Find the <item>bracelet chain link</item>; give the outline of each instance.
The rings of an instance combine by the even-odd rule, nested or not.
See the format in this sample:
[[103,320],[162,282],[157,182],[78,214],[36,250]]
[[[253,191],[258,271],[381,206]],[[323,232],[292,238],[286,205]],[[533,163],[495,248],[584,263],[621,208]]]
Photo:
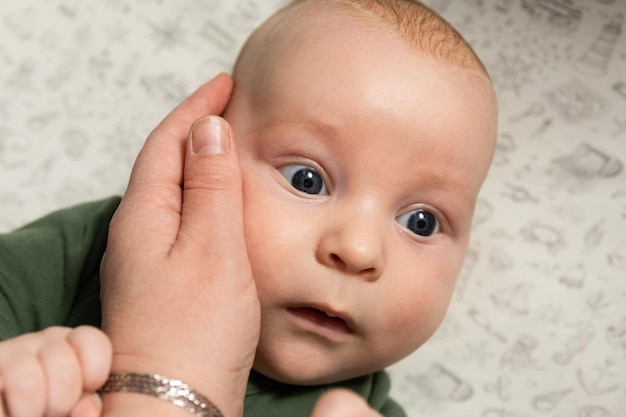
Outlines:
[[218,408],[205,397],[195,391],[186,384],[179,380],[173,379],[156,374],[122,373],[112,373],[107,380],[105,384],[97,391],[102,394],[117,392],[128,392],[145,394],[151,396],[167,401],[185,409],[199,417],[224,417]]

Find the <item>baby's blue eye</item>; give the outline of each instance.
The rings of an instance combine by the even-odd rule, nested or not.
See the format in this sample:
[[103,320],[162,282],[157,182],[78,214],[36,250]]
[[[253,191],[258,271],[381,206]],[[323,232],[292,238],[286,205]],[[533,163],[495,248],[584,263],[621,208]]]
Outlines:
[[278,169],[281,173],[294,188],[307,194],[318,195],[328,195],[327,189],[323,179],[319,172],[312,168],[302,165],[297,165],[287,165]]
[[412,232],[420,236],[427,237],[439,232],[439,223],[435,215],[423,209],[417,209],[404,214],[396,218],[396,221],[401,225]]

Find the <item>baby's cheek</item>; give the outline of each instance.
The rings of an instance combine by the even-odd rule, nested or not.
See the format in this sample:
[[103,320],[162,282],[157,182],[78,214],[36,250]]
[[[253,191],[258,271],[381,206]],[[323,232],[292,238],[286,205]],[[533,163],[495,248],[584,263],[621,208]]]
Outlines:
[[437,326],[433,317],[426,318],[422,312],[415,312],[414,309],[410,311],[405,310],[402,312],[396,311],[396,314],[390,315],[385,331],[378,334],[375,338],[379,339],[375,357],[370,357],[371,362],[379,367],[387,367],[402,360],[414,352],[430,338]]
[[440,286],[436,286],[427,291],[421,291],[417,293],[412,297],[408,297],[392,306],[393,312],[391,315],[393,318],[390,326],[395,327],[396,334],[401,334],[408,345],[417,348],[429,338],[439,326],[445,315],[450,299],[450,291],[446,288]]

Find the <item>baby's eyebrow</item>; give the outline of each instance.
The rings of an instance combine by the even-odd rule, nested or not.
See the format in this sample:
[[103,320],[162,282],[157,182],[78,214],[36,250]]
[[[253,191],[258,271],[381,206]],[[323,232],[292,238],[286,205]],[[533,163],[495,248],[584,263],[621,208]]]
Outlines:
[[[295,131],[300,132],[306,132],[317,141],[328,144],[340,136],[342,130],[349,129],[346,125],[326,114],[302,112],[291,112],[287,115],[282,113],[269,115],[264,118],[262,130],[278,132],[284,130],[291,134]],[[411,175],[416,179],[414,188],[417,195],[425,189],[450,194],[461,200],[463,205],[469,207],[473,206],[477,198],[473,189],[469,188],[463,178],[454,178],[448,171],[441,167],[425,166],[420,166],[417,160],[415,170]]]
[[459,191],[459,187],[462,189],[466,187],[460,187],[448,173],[442,170],[435,172],[428,175],[428,180],[435,185],[435,188],[440,189],[447,191]]
[[428,188],[427,189],[448,194],[452,194],[463,202],[464,205],[471,206],[475,203],[476,196],[473,190],[461,179],[456,179],[443,169],[439,169],[435,171],[428,169],[426,171],[420,170],[414,174],[417,179],[416,184],[416,193],[420,194],[420,189]]
[[330,117],[319,115],[319,117],[314,117],[308,114],[301,113],[292,113],[288,116],[281,114],[272,115],[266,118],[263,127],[269,129],[297,128],[299,130],[303,128],[315,134],[321,138],[332,138],[336,137],[338,132],[341,128],[341,124],[331,119]]

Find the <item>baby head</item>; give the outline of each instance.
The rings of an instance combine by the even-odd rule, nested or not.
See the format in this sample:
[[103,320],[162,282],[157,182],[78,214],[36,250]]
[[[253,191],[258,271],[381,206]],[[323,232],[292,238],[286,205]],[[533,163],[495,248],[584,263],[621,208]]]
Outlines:
[[262,309],[261,336],[253,369],[269,377],[292,384],[308,385],[338,382],[383,369],[412,353],[431,336],[445,315],[467,249],[475,202],[493,156],[496,132],[496,102],[492,85],[483,65],[463,39],[447,23],[421,4],[405,0],[303,0],[294,2],[265,22],[245,44],[234,72],[235,90],[224,117],[230,122],[238,142],[244,185],[244,215],[247,244]]

